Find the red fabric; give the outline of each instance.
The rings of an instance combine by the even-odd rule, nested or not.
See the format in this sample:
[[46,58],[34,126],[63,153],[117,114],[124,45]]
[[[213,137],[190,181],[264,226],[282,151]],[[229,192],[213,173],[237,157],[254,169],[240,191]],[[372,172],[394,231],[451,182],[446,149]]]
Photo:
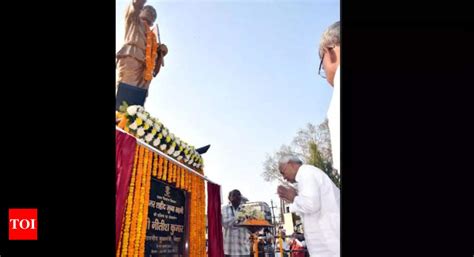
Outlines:
[[[297,250],[297,251],[300,250],[304,250],[306,249],[302,246],[300,246],[295,242],[297,241],[293,241],[290,248],[292,251]],[[292,252],[291,255],[291,257],[305,257],[305,252]]]
[[116,222],[115,220],[116,228],[116,246],[117,248],[120,236],[120,230],[122,225],[125,203],[128,191],[135,152],[136,146],[136,140],[135,138],[124,133],[116,130]]
[[208,257],[223,257],[224,255],[223,243],[222,224],[220,186],[209,182],[207,184],[208,202],[208,206],[207,210],[208,214]]

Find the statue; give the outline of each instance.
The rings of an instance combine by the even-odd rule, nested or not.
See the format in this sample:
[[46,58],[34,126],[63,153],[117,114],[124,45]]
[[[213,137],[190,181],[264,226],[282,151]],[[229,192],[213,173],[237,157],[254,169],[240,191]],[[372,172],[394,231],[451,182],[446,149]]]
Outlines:
[[145,6],[146,0],[133,0],[126,11],[125,20],[125,40],[124,44],[117,54],[117,91],[116,108],[117,110],[124,100],[129,105],[135,104],[143,106],[148,95],[148,91],[152,78],[156,76],[159,72],[161,67],[164,66],[164,57],[168,52],[168,47],[160,42],[158,27],[156,29],[150,29],[155,21],[157,16],[156,11],[152,6],[148,5]]

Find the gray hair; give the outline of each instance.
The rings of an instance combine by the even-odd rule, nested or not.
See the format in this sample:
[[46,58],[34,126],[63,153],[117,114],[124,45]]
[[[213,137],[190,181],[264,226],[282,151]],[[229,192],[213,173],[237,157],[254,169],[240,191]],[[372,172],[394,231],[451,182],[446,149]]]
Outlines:
[[279,165],[288,164],[286,163],[293,162],[302,165],[303,163],[303,162],[299,157],[295,155],[289,154],[290,155],[285,155],[280,158],[279,161]]
[[148,10],[151,14],[153,17],[152,23],[153,22],[156,20],[157,16],[157,15],[156,11],[154,7],[150,5],[147,5],[143,7],[143,10]]
[[323,34],[320,41],[319,50],[319,55],[321,59],[322,57],[324,52],[324,48],[332,46],[339,46],[340,44],[340,21],[338,21],[333,24],[329,26]]

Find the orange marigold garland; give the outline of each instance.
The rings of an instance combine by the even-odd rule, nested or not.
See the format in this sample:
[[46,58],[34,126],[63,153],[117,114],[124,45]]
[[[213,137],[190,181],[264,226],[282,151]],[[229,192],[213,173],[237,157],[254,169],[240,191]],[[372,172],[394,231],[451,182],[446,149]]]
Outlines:
[[[144,206],[145,202],[145,188],[147,176],[150,171],[149,166],[150,162],[149,155],[150,151],[146,148],[144,148],[143,161],[143,171],[142,178],[140,186],[140,192],[138,202],[139,205],[138,210],[137,216],[136,235],[135,244],[134,249],[135,249],[133,257],[138,257],[142,235],[143,213]],[[148,206],[148,204],[145,205]]]
[[181,170],[181,179],[180,184],[181,182],[181,188],[186,189],[185,186],[184,182],[185,180],[185,175],[186,171],[183,167]]
[[172,167],[173,163],[174,162],[170,161],[168,163],[168,173],[167,182],[170,183],[171,183],[171,181],[173,173],[173,169]]
[[176,183],[178,178],[178,174],[177,173],[178,167],[177,165],[173,163],[173,172],[174,174],[173,179],[173,183],[177,184]]
[[163,159],[164,159],[163,157],[158,155],[158,179],[161,179],[163,174]]
[[179,166],[177,166],[177,170],[176,173],[177,175],[175,183],[176,181],[176,187],[179,189],[181,189],[181,169],[183,169]]
[[161,180],[166,181],[167,179],[167,171],[168,161],[165,157],[164,159],[163,166],[163,177],[162,175]]
[[169,184],[173,183],[174,177],[174,164],[173,162],[169,162],[170,164],[170,168],[171,172],[170,174],[171,176],[169,180],[168,179],[168,183],[171,183]]
[[192,177],[195,176],[190,173],[189,174],[191,176],[188,176],[188,186],[189,192],[192,192]]
[[[144,191],[142,195],[143,195],[143,201],[141,204],[143,208],[141,215],[142,215],[141,227],[139,243],[139,249],[137,257],[138,256],[144,256],[145,250],[146,228],[147,220],[148,216],[149,196],[151,181],[151,160],[153,157],[153,155],[157,155],[156,154],[150,151],[149,154],[149,161],[148,168],[146,173]],[[139,217],[139,223],[140,221],[140,215]]]
[[158,165],[158,158],[159,158],[158,154],[151,152],[153,160],[153,162],[152,173],[153,177],[157,177]]
[[195,175],[192,175],[192,201],[192,207],[195,211],[191,211],[192,215],[191,214],[192,224],[189,226],[193,227],[193,231],[192,235],[193,241],[192,251],[194,256],[205,256],[205,228],[204,195],[204,181],[199,177]]
[[137,229],[137,220],[139,209],[139,205],[140,193],[143,170],[144,154],[144,147],[140,146],[139,153],[138,165],[137,169],[138,169],[137,173],[136,182],[136,190],[135,190],[133,199],[132,220],[130,232],[130,242],[128,250],[128,254],[130,257],[134,256],[135,248],[135,244]]
[[133,199],[135,184],[135,178],[137,171],[139,151],[140,146],[136,146],[133,169],[132,171],[130,184],[129,186],[129,190],[127,198],[126,205],[125,222],[123,230],[123,236],[122,240],[123,242],[121,254],[122,257],[126,257],[128,252],[128,246],[130,234],[130,228],[132,221],[132,209]]
[[117,112],[116,115],[116,119],[120,119],[120,122],[116,125],[120,128],[125,130],[127,127],[128,120],[127,116],[123,113]]
[[151,171],[151,151],[148,150],[148,148],[145,148],[143,167],[143,172],[142,181],[140,189],[140,195],[139,208],[137,220],[137,233],[135,243],[135,250],[134,257],[143,256],[144,252],[143,253],[140,251],[142,243],[141,239],[143,238],[143,231],[145,231],[143,224],[143,220],[146,220],[146,217],[143,215],[145,210],[143,209],[148,209],[148,203],[145,202],[147,178]]
[[146,31],[146,55],[145,59],[146,65],[144,73],[144,80],[149,81],[151,81],[155,64],[155,62],[157,55],[157,50],[158,46],[155,34],[151,31],[149,27],[145,25]]

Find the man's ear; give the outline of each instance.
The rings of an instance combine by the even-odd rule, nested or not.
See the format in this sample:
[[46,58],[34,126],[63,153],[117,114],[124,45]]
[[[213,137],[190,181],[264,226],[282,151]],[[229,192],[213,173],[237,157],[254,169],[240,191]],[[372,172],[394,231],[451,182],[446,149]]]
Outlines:
[[334,48],[330,48],[332,49],[328,49],[328,52],[331,63],[335,63],[337,61],[337,57],[336,52]]

